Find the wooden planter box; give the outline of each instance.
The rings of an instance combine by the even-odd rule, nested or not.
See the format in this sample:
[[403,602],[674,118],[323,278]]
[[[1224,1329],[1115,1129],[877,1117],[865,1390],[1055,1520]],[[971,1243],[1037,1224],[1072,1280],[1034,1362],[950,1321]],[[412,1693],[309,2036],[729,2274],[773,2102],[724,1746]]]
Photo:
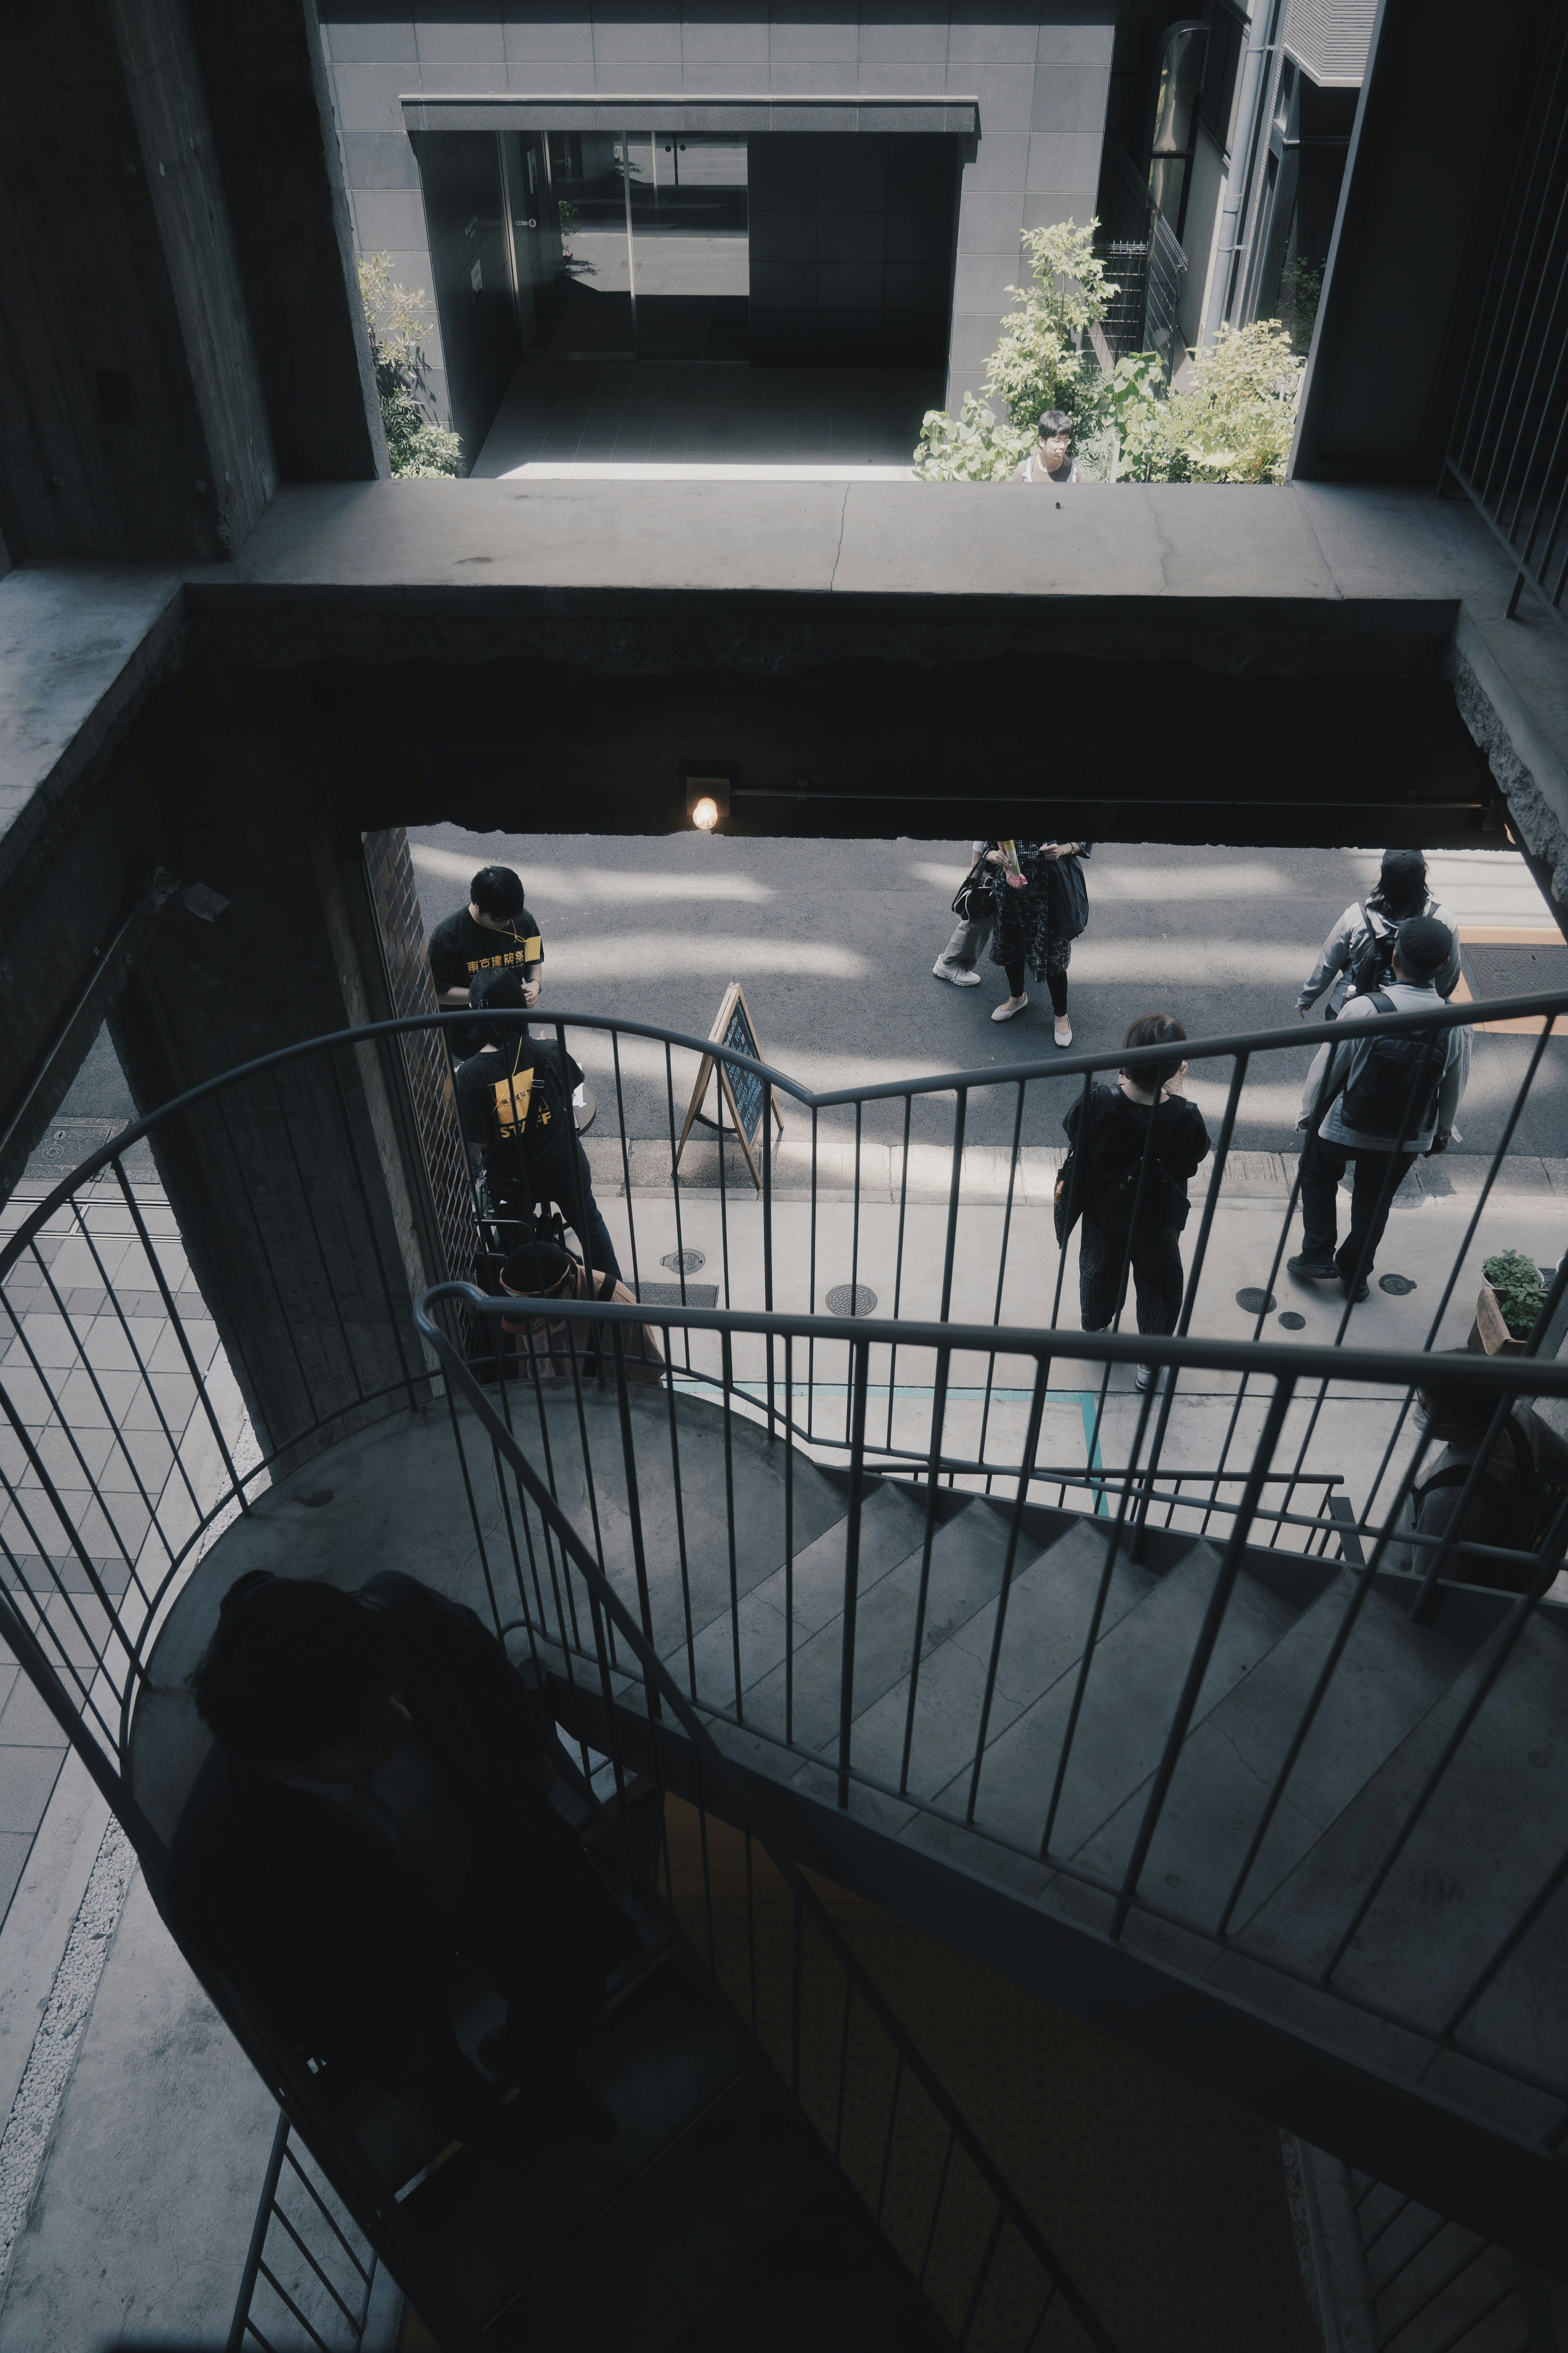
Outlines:
[[1496,1293],[1489,1284],[1483,1283],[1478,1297],[1476,1314],[1468,1345],[1471,1351],[1494,1356],[1500,1354],[1523,1354],[1525,1342],[1510,1335]]

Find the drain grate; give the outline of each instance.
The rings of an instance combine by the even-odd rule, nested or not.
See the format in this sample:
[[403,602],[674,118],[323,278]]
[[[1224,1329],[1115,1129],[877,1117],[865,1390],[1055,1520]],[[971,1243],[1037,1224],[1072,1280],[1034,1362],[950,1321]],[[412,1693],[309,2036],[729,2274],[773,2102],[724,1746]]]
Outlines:
[[1403,1296],[1413,1293],[1418,1287],[1415,1280],[1395,1272],[1384,1273],[1379,1280],[1379,1288],[1386,1293],[1395,1296]]
[[1247,1314],[1256,1315],[1272,1312],[1277,1303],[1273,1294],[1260,1288],[1249,1287],[1239,1290],[1236,1295],[1237,1303]]
[[835,1286],[826,1293],[825,1303],[829,1314],[847,1317],[870,1315],[878,1306],[878,1297],[874,1291],[862,1284],[850,1285],[846,1283]]
[[700,1271],[706,1263],[706,1254],[699,1250],[689,1248],[665,1254],[659,1261],[664,1267],[678,1274],[684,1272],[689,1274]]
[[1285,1311],[1279,1315],[1279,1322],[1284,1328],[1294,1331],[1305,1328],[1306,1318],[1297,1311]]

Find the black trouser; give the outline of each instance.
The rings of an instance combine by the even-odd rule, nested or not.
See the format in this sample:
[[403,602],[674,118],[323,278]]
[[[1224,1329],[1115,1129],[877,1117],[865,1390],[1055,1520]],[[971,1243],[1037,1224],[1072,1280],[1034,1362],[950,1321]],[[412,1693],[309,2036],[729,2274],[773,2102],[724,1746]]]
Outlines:
[[[1068,975],[1065,971],[1047,973],[1046,982],[1055,1014],[1059,1018],[1065,1016],[1068,998]],[[1011,996],[1016,998],[1024,994],[1026,974],[1025,959],[1008,962],[1004,967]]]
[[[1300,1195],[1304,1231],[1303,1256],[1316,1266],[1333,1263],[1345,1282],[1370,1276],[1394,1195],[1418,1156],[1416,1153],[1347,1147],[1309,1132],[1300,1155]],[[1354,1166],[1349,1238],[1337,1251],[1337,1187],[1348,1166]]]
[[1173,1332],[1181,1306],[1184,1282],[1178,1229],[1134,1229],[1130,1254],[1126,1236],[1109,1232],[1087,1214],[1081,1219],[1079,1260],[1080,1318],[1083,1329],[1095,1332],[1107,1328],[1126,1302],[1127,1261],[1135,1285],[1138,1330],[1144,1335],[1167,1335]]
[[575,1178],[570,1168],[562,1166],[556,1155],[539,1158],[524,1172],[489,1171],[489,1193],[497,1217],[531,1226],[535,1202],[553,1199],[569,1225],[578,1230],[578,1197],[580,1191],[582,1220],[587,1231],[578,1231],[578,1240],[596,1272],[610,1272],[618,1282],[621,1271],[614,1245],[592,1189],[588,1163],[580,1143],[576,1143]]

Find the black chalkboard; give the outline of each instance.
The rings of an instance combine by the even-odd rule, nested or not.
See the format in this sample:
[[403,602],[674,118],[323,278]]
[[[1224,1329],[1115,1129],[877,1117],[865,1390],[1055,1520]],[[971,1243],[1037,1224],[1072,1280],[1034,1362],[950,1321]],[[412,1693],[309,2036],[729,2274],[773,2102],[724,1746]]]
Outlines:
[[[702,1058],[675,1155],[676,1168],[694,1123],[735,1131],[754,1183],[761,1185],[755,1156],[768,1109],[766,1084],[759,1075],[709,1053]],[[762,1062],[763,1057],[739,982],[731,983],[710,1034],[710,1040]],[[710,1119],[702,1108],[716,1077],[719,1095],[719,1120]],[[784,1130],[783,1116],[775,1096],[772,1112],[780,1133]]]
[[[765,1112],[764,1083],[755,1073],[728,1062],[723,1070],[739,1125],[748,1143],[754,1143]],[[724,1046],[761,1061],[761,1050],[752,1029],[744,1000],[738,996],[721,1041]]]

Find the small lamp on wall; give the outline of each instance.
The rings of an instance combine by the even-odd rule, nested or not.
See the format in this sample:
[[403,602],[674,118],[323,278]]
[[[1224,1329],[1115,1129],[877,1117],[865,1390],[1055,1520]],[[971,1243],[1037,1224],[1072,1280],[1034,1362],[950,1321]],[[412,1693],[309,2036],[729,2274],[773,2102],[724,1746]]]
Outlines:
[[730,812],[731,779],[727,776],[688,775],[685,778],[687,815],[696,829],[710,833],[727,824]]

